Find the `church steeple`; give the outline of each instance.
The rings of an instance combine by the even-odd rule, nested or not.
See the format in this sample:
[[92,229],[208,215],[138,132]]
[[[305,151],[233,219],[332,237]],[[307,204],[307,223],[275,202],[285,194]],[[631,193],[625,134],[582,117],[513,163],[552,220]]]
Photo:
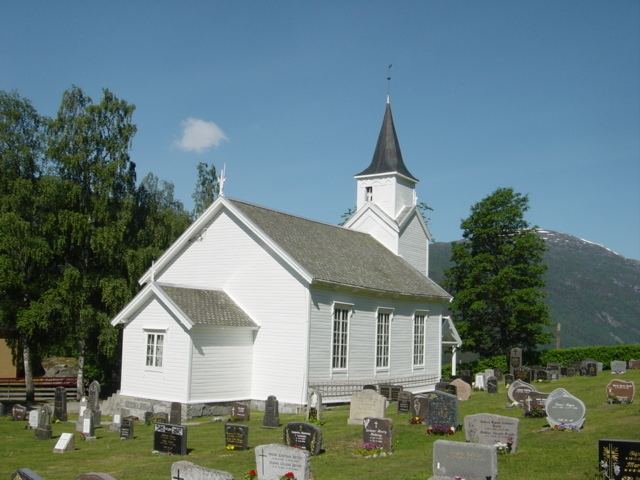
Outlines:
[[366,169],[356,175],[356,178],[367,175],[397,173],[415,182],[419,181],[408,170],[404,164],[393,120],[389,96],[387,96],[387,101],[383,120],[376,146],[371,163]]

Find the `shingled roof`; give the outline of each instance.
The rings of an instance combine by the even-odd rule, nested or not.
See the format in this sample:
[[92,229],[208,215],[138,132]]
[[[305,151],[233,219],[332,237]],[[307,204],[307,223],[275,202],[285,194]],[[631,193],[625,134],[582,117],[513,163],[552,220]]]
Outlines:
[[418,180],[408,170],[403,161],[401,152],[392,116],[390,103],[387,101],[383,121],[372,160],[370,165],[356,176],[360,176],[396,172],[417,182]]
[[177,287],[159,284],[158,286],[189,318],[195,325],[208,325],[224,327],[245,327],[258,328],[254,321],[223,291]]
[[344,286],[403,295],[447,299],[451,296],[430,279],[424,276],[403,259],[390,251],[368,234],[303,218],[257,206],[245,202],[226,199],[267,235],[300,265],[313,276],[313,283],[335,284]]

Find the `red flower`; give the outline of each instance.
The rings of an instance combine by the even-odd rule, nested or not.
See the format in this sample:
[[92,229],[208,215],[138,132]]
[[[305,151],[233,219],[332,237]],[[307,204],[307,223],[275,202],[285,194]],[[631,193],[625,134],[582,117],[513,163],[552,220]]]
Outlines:
[[285,472],[284,478],[295,478],[295,476],[293,472],[287,472],[286,474]]
[[248,474],[251,475],[257,475],[257,473],[255,469],[252,469],[248,471]]

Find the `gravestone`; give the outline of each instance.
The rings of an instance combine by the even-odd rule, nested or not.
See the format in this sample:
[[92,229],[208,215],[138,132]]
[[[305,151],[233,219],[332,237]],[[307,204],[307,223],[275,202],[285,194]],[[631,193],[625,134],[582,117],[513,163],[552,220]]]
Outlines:
[[489,445],[442,440],[436,440],[433,445],[433,479],[447,479],[462,478],[466,480],[495,480],[497,476],[497,455],[496,450],[493,446]]
[[250,407],[244,403],[234,402],[231,407],[231,421],[250,421]]
[[529,371],[529,369],[525,367],[521,367],[516,369],[515,369],[513,374],[516,380],[520,380],[526,382],[528,381],[530,376]]
[[464,424],[465,438],[467,442],[489,445],[503,444],[510,453],[516,453],[518,445],[518,434],[519,420],[516,418],[498,415],[484,413],[464,416]]
[[410,412],[411,407],[412,393],[408,391],[401,391],[398,397],[397,408],[398,413],[406,413]]
[[322,431],[318,426],[301,422],[290,422],[285,426],[283,434],[284,440],[284,444],[288,446],[303,449],[309,451],[311,455],[317,455],[321,452],[323,442]]
[[434,388],[436,389],[434,390],[445,392],[445,390],[446,392],[445,387],[450,384],[447,382],[442,382],[442,381],[436,383]]
[[636,479],[640,478],[640,441],[636,440],[623,440],[601,439],[598,442],[598,461],[600,476],[603,480],[619,480]]
[[265,407],[263,419],[263,427],[272,428],[276,428],[280,426],[279,417],[279,406],[278,401],[276,397],[271,394],[267,399],[265,403]]
[[503,378],[503,372],[498,368],[494,368],[494,375],[498,381],[502,380]]
[[19,404],[17,404],[12,407],[12,413],[11,413],[13,421],[24,421],[27,417],[27,408]]
[[550,380],[548,374],[547,370],[542,369],[538,369],[537,371],[536,369],[536,380],[539,381],[545,381]]
[[549,394],[545,404],[545,408],[547,415],[547,421],[552,428],[555,427],[570,428],[578,431],[582,426],[584,422],[586,413],[586,408],[584,404],[581,400],[574,396],[564,389],[557,389]]
[[306,417],[307,421],[317,422],[321,422],[322,398],[321,393],[314,389],[309,389],[308,393],[307,408]]
[[173,424],[178,424],[176,425],[182,424],[182,404],[179,402],[171,402],[168,423]]
[[393,424],[392,420],[385,418],[370,418],[368,417],[363,420],[363,444],[371,444],[377,448],[381,448],[384,452],[391,452],[393,449],[392,439],[393,441]]
[[427,408],[428,400],[425,394],[418,394],[417,395],[413,395],[411,403],[411,407],[410,412],[412,417],[419,417],[425,420],[427,413]]
[[180,461],[172,463],[171,467],[171,478],[175,480],[232,480],[234,479],[233,475],[225,471],[206,468],[187,461]]
[[577,368],[574,366],[568,366],[567,368],[566,366],[566,371],[565,375],[569,377],[572,377],[579,373],[579,367]]
[[451,385],[456,386],[456,396],[459,401],[467,401],[470,397],[472,389],[470,385],[460,378],[452,380]]
[[628,361],[628,368],[631,369],[640,369],[640,360],[632,359]]
[[121,419],[120,425],[119,432],[120,439],[129,440],[134,438],[134,429],[135,421],[130,417],[125,417]]
[[515,380],[508,389],[507,393],[509,400],[513,403],[515,402],[523,406],[527,397],[530,392],[536,391],[535,387],[527,383],[520,380]]
[[165,453],[183,455],[187,454],[187,426],[159,423],[154,424],[154,438],[153,449],[158,452]]
[[496,378],[497,377],[492,376],[487,379],[487,392],[490,394],[497,394],[498,392],[498,382]]
[[75,450],[75,435],[72,433],[62,433],[59,438],[53,450],[54,453],[63,453],[73,451]]
[[84,473],[79,475],[75,477],[75,480],[117,480],[116,478],[107,473],[101,472],[90,472]]
[[88,391],[89,393],[88,403],[87,407],[92,410],[94,414],[94,418],[95,426],[99,427],[101,423],[100,396],[101,389],[100,384],[96,379],[90,383]]
[[511,374],[515,374],[515,370],[520,368],[523,366],[522,361],[522,349],[518,347],[511,349],[510,356],[510,362],[509,366]]
[[515,379],[513,375],[511,374],[505,374],[504,377],[504,385],[508,387],[510,385],[514,382]]
[[29,411],[28,420],[28,428],[34,430],[38,427],[39,420],[39,416],[40,414],[39,409],[36,408]]
[[67,395],[66,388],[60,386],[55,388],[54,405],[54,415],[53,413],[54,420],[67,421],[68,417],[67,410]]
[[349,419],[348,420],[348,424],[357,425],[361,425],[364,418],[367,417],[383,418],[387,400],[381,395],[372,390],[361,390],[353,393],[351,398]]
[[392,401],[397,401],[398,395],[403,389],[403,387],[399,385],[381,384],[379,387],[379,391],[380,395],[384,396],[387,400]]
[[82,430],[82,419],[86,410],[87,410],[88,406],[88,402],[87,398],[83,396],[80,401],[79,405],[78,414],[78,418],[76,422],[76,431],[81,432]]
[[433,427],[437,426],[445,428],[452,428],[456,429],[458,426],[458,402],[457,397],[446,393],[434,391],[426,394],[427,400],[427,413],[425,419],[426,425]]
[[548,362],[546,368],[546,369],[548,372],[557,371],[559,375],[561,371],[561,367],[560,363],[554,362]]
[[461,370],[460,373],[459,378],[466,382],[467,384],[472,385],[473,381],[473,378],[470,370]]
[[121,413],[114,413],[112,416],[112,421],[110,425],[109,426],[109,430],[115,432],[119,432],[122,420],[122,416]]
[[485,381],[485,386],[487,381],[489,377],[495,377],[495,374],[494,369],[485,369],[484,373]]
[[169,423],[169,417],[168,413],[164,412],[155,412],[152,418],[152,423]]
[[484,374],[480,373],[475,375],[474,389],[479,390],[484,390],[485,388],[485,379]]
[[310,476],[310,453],[306,450],[301,449],[278,444],[269,444],[267,445],[259,445],[255,449],[256,468],[259,480],[277,480],[287,472],[292,472],[297,480],[309,480]]
[[535,391],[530,391],[527,396],[524,403],[525,411],[525,416],[541,416],[546,415],[545,406],[547,398],[549,394]]
[[145,425],[151,425],[153,422],[154,413],[151,411],[145,411],[144,414],[144,419]]
[[598,373],[597,364],[596,362],[586,362],[584,366],[585,366],[586,370],[586,375],[589,376],[597,376]]
[[4,403],[0,402],[0,417],[5,415],[5,408]]
[[615,379],[609,382],[606,387],[607,398],[609,403],[629,403],[633,402],[635,391],[635,385],[633,381],[626,381]]
[[80,423],[81,429],[80,431],[87,440],[91,439],[95,439],[95,420],[94,413],[91,409],[87,408],[84,413],[82,417],[80,417]]
[[627,366],[625,361],[619,361],[615,360],[610,362],[611,373],[614,374],[622,374],[626,373]]
[[27,468],[19,468],[10,476],[10,480],[45,480],[41,476],[32,470]]
[[378,390],[378,389],[377,385],[372,384],[368,384],[363,386],[363,390],[372,390],[377,392]]
[[47,404],[43,404],[45,405],[40,406],[38,410],[39,414],[37,427],[35,433],[36,438],[42,440],[46,440],[51,439],[52,435],[51,418],[51,412],[50,408]]
[[244,450],[248,449],[249,427],[245,425],[235,424],[230,422],[226,422],[224,427],[225,439],[225,446],[231,446],[235,449]]

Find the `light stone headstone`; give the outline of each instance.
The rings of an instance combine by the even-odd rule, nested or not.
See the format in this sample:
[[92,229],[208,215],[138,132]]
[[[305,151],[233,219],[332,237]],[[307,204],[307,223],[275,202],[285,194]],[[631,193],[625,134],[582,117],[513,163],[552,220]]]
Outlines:
[[494,369],[485,369],[484,373],[485,379],[485,385],[488,378],[497,376],[495,374],[495,373]]
[[511,349],[510,356],[510,364],[509,366],[510,370],[510,374],[515,374],[515,370],[520,368],[523,366],[522,361],[522,349],[518,347]]
[[93,380],[89,386],[88,408],[94,412],[94,421],[96,427],[100,426],[101,422],[100,397],[101,388],[100,384],[97,380]]
[[171,479],[190,480],[233,480],[234,478],[232,474],[225,471],[206,468],[187,461],[180,461],[172,463],[171,467]]
[[72,433],[62,433],[59,438],[53,450],[54,453],[63,453],[75,450],[75,435]]
[[88,473],[83,473],[74,478],[76,480],[118,480],[110,474],[103,472],[86,472]]
[[510,453],[516,453],[518,445],[518,435],[519,419],[505,416],[483,413],[465,416],[464,421],[465,438],[467,442],[489,445],[495,445],[500,443],[510,448]]
[[109,426],[109,430],[115,432],[119,432],[121,424],[122,418],[121,413],[114,413],[112,417],[112,421],[110,425]]
[[498,471],[496,447],[488,445],[442,440],[436,440],[433,445],[433,479],[453,479],[457,477],[467,480],[496,480]]
[[39,415],[38,416],[38,424],[35,430],[35,435],[37,439],[43,440],[47,440],[52,437],[51,416],[51,411],[50,407],[46,403],[38,408]]
[[485,379],[484,374],[480,373],[481,374],[476,374],[475,377],[474,388],[477,390],[484,390],[485,388]]
[[585,420],[586,411],[586,407],[580,399],[574,396],[564,389],[557,389],[550,393],[545,404],[545,410],[547,414],[547,421],[551,427],[563,426],[564,427],[569,427],[576,430],[581,428]]
[[38,409],[34,409],[29,411],[28,422],[28,428],[31,429],[35,430],[38,426],[40,413]]
[[267,445],[260,445],[255,448],[255,452],[256,468],[259,480],[279,480],[286,472],[292,472],[297,480],[309,480],[310,472],[310,453],[305,450],[278,444],[269,444]]
[[373,417],[380,418],[384,417],[387,401],[385,397],[372,390],[361,390],[353,393],[351,398],[349,419],[348,420],[348,424],[355,425],[361,425],[365,417]]
[[471,386],[462,379],[458,378],[453,380],[451,384],[456,386],[456,395],[459,401],[466,401],[470,398],[471,392]]
[[627,366],[625,361],[621,361],[613,360],[615,361],[611,361],[610,366],[612,375],[613,374],[622,374],[626,373]]

